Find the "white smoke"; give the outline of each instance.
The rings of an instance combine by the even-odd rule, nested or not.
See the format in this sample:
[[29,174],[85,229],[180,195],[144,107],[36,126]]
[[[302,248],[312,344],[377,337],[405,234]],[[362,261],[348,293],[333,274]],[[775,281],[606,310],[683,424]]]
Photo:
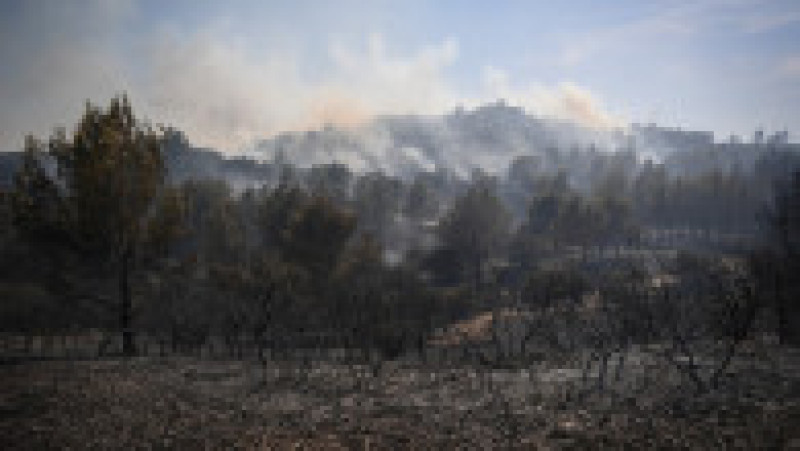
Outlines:
[[484,82],[487,90],[481,101],[485,102],[492,99],[505,99],[509,104],[522,107],[528,112],[536,116],[551,117],[574,122],[585,127],[603,129],[625,127],[625,121],[607,112],[595,94],[588,89],[571,82],[562,82],[553,86],[549,86],[534,82],[524,86],[514,86],[510,83],[508,74],[503,70],[492,67],[487,67],[484,72]]
[[[153,121],[183,129],[191,141],[199,145],[235,152],[256,140],[287,130],[318,129],[326,124],[355,128],[382,114],[440,114],[459,105],[475,105],[501,97],[534,113],[578,121],[583,125],[606,126],[616,124],[587,89],[567,83],[551,87],[533,84],[521,88],[511,86],[506,75],[497,69],[489,70],[482,93],[461,93],[446,73],[460,54],[457,41],[449,39],[404,55],[392,55],[380,34],[369,35],[363,48],[349,48],[339,43],[328,44],[328,69],[322,79],[310,80],[302,74],[303,63],[293,53],[273,54],[266,58],[252,55],[244,42],[209,28],[192,34],[157,32],[145,42],[124,42],[118,32],[134,12],[129,2],[95,2],[91,8],[75,8],[57,3],[44,5],[34,1],[20,6],[22,11],[0,29],[0,58],[3,80],[0,84],[0,146],[7,150],[21,148],[23,134],[47,135],[54,126],[75,124],[86,99],[102,104],[115,94],[127,91],[138,112]],[[124,56],[133,48],[135,57]]]
[[[329,43],[324,75],[310,80],[301,56],[288,51],[267,56],[254,55],[244,39],[210,28],[190,34],[160,31],[150,34],[146,42],[126,42],[119,33],[133,13],[129,2],[96,2],[92,8],[76,8],[58,3],[47,3],[47,8],[35,1],[21,5],[22,11],[0,29],[0,63],[3,79],[0,85],[0,149],[20,149],[24,133],[47,134],[54,126],[75,124],[86,98],[104,105],[112,95],[127,91],[136,110],[154,122],[168,124],[185,131],[191,143],[235,153],[255,141],[288,130],[318,129],[327,124],[348,128],[363,126],[379,114],[441,114],[459,105],[474,106],[501,98],[532,113],[570,120],[592,127],[609,127],[621,123],[603,109],[596,96],[584,87],[569,83],[547,86],[535,83],[513,86],[504,72],[488,68],[482,92],[461,93],[448,72],[459,56],[459,44],[453,39],[422,47],[409,54],[393,54],[380,34],[369,35],[361,48],[350,48],[339,43]],[[405,159],[428,167],[431,163],[420,159],[420,154],[404,149]],[[42,29],[41,33],[29,33],[29,29]]]

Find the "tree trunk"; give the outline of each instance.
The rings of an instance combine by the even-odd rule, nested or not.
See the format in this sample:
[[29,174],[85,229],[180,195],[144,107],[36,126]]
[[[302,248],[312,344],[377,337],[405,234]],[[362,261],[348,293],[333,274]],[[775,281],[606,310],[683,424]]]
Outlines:
[[784,287],[782,274],[773,265],[773,290],[775,294],[774,300],[775,304],[775,310],[777,318],[777,327],[778,341],[781,346],[787,344],[788,326],[786,307],[786,305],[783,293]]
[[131,356],[135,354],[135,349],[134,334],[131,325],[131,312],[132,308],[130,286],[129,282],[131,251],[126,249],[122,256],[120,267],[119,284],[121,303],[120,325],[122,332],[122,353],[126,356]]
[[610,351],[603,349],[601,359],[601,365],[598,371],[598,380],[597,387],[601,393],[605,391],[606,385],[606,375],[608,371],[608,361],[610,357]]
[[263,347],[261,341],[255,333],[252,338],[253,346],[255,349],[256,357],[258,361],[263,361]]
[[623,372],[625,361],[626,353],[628,352],[627,348],[621,348],[616,352],[619,352],[618,361],[617,366],[615,372],[615,382],[619,382],[622,380]]

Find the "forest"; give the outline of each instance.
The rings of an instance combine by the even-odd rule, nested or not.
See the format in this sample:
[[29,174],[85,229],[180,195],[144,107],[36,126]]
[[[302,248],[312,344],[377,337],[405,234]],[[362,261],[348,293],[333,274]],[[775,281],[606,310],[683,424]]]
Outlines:
[[[757,132],[752,142],[707,142],[651,152],[654,126],[603,137],[571,131],[500,103],[447,114],[432,126],[432,119],[387,116],[377,127],[393,142],[382,152],[415,157],[382,166],[348,164],[348,158],[375,148],[375,131],[320,130],[284,134],[265,142],[246,157],[231,157],[193,146],[179,129],[152,125],[136,116],[126,95],[99,106],[88,103],[78,124],[45,137],[27,137],[22,151],[0,154],[0,361],[4,368],[3,435],[31,447],[108,447],[73,430],[76,415],[100,420],[95,432],[123,428],[115,446],[241,447],[449,448],[461,443],[473,448],[608,447],[796,447],[800,369],[800,149],[782,137]],[[49,434],[37,434],[32,424],[53,411]],[[467,165],[475,148],[492,166]],[[90,398],[113,414],[80,403]]]

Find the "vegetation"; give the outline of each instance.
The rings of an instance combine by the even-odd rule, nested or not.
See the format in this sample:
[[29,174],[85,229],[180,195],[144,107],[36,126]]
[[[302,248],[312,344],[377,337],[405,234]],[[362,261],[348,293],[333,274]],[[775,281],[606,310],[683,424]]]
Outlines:
[[[280,383],[268,377],[271,366],[292,365],[341,353],[349,366],[368,364],[373,378],[387,377],[408,361],[442,372],[442,363],[488,371],[487,392],[501,400],[491,381],[494,370],[573,371],[563,395],[535,393],[541,399],[586,403],[606,397],[667,399],[664,389],[704,397],[741,389],[742,349],[766,346],[775,335],[787,349],[800,343],[800,287],[796,277],[800,252],[800,165],[797,158],[777,151],[762,155],[751,170],[715,168],[695,174],[671,175],[665,165],[632,160],[628,153],[551,149],[536,157],[517,157],[506,174],[489,175],[478,170],[466,178],[440,170],[403,177],[374,172],[359,174],[340,164],[299,168],[282,161],[267,163],[233,161],[260,183],[242,185],[204,171],[194,175],[176,162],[189,162],[194,151],[176,130],[155,130],[135,117],[126,97],[112,99],[107,109],[89,105],[72,133],[59,130],[45,143],[29,137],[11,187],[0,191],[0,315],[5,339],[4,359],[55,356],[55,339],[61,338],[61,356],[186,356],[256,362],[263,373],[258,388]],[[496,412],[515,422],[508,397]],[[23,348],[10,343],[21,337]]]

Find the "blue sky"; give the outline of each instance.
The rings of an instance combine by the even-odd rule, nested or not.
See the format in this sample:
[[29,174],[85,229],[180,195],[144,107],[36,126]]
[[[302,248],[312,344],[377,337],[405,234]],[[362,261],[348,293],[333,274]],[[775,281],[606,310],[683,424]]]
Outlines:
[[355,125],[381,113],[440,113],[459,105],[471,106],[502,97],[537,114],[561,117],[600,127],[643,122],[715,131],[721,140],[731,133],[749,136],[757,126],[770,131],[788,128],[795,138],[800,130],[800,2],[788,0],[644,1],[398,1],[362,0],[318,1],[161,1],[151,0],[0,1],[0,149],[19,148],[23,133],[46,134],[53,126],[75,123],[85,98],[104,103],[114,93],[128,91],[137,109],[151,120],[179,126],[197,143],[233,151],[249,142],[282,130],[315,127],[327,122]]

